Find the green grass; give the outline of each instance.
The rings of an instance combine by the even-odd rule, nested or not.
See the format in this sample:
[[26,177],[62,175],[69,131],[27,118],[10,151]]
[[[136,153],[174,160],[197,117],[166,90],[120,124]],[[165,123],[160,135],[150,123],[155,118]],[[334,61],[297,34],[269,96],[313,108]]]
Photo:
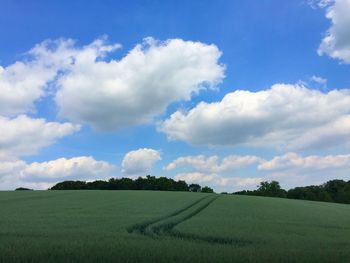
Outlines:
[[245,196],[219,196],[212,194],[142,191],[33,191],[28,192],[0,192],[0,262],[350,262],[350,205]]
[[[241,196],[223,196],[211,206],[206,209],[199,215],[178,225],[177,231],[188,234],[209,236],[251,241],[246,246],[242,246],[236,249],[247,259],[258,259],[262,261],[273,261],[312,262],[350,262],[350,206],[341,204],[272,198]],[[231,253],[233,258],[235,253]]]

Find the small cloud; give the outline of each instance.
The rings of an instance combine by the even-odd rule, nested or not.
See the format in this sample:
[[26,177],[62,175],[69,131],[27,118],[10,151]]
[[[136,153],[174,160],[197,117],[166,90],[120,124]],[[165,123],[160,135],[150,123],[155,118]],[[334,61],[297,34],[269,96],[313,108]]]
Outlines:
[[319,86],[320,89],[324,91],[328,90],[327,89],[327,85],[328,81],[326,78],[323,78],[319,76],[313,75],[310,79],[311,82],[316,85]]
[[313,75],[311,78],[311,81],[318,83],[318,84],[327,85],[327,82],[328,80],[324,78],[317,76]]
[[125,176],[132,177],[143,176],[150,173],[154,165],[157,161],[161,160],[161,155],[159,151],[152,149],[144,148],[128,152],[125,156],[122,162],[121,167],[121,173]]
[[334,3],[335,0],[308,0],[307,3],[310,7],[314,9],[325,8],[329,6]]

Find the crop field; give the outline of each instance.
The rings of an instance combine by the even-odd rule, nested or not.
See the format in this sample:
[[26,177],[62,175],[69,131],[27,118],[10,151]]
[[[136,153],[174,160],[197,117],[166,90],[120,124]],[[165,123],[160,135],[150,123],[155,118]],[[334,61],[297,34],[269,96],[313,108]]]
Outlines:
[[223,195],[180,192],[135,191],[26,191],[22,192],[0,192],[0,262],[350,262],[350,205],[260,197]]

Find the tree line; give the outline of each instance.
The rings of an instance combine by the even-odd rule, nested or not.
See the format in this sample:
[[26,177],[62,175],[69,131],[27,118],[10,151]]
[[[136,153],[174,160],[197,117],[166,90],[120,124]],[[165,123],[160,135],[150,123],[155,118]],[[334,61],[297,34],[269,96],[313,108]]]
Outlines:
[[148,190],[171,191],[181,191],[194,192],[213,193],[213,189],[207,186],[202,187],[198,184],[188,184],[182,180],[176,181],[170,178],[165,177],[161,177],[157,178],[154,176],[147,175],[146,177],[140,177],[136,179],[126,178],[110,178],[108,181],[98,180],[92,182],[78,181],[65,181],[58,183],[48,190]]
[[332,180],[320,185],[314,185],[302,187],[296,187],[291,189],[287,191],[281,188],[280,183],[276,181],[266,182],[261,182],[257,190],[250,191],[248,190],[239,191],[232,194],[245,195],[264,196],[285,198],[306,200],[319,201],[329,202],[342,203],[350,204],[350,181],[338,180]]

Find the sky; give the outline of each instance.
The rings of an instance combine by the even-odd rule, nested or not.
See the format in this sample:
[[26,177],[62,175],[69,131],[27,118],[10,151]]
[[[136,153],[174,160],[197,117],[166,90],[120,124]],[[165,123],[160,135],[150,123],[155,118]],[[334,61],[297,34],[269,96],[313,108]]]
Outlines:
[[350,15],[350,0],[312,0],[182,1],[154,0],[132,1],[44,1],[0,0],[0,190],[10,190],[20,187],[46,189],[63,180],[103,180],[114,177],[164,176],[212,187],[216,191],[235,191],[255,188],[262,181],[278,180],[283,188],[323,183],[332,179],[350,180]]

